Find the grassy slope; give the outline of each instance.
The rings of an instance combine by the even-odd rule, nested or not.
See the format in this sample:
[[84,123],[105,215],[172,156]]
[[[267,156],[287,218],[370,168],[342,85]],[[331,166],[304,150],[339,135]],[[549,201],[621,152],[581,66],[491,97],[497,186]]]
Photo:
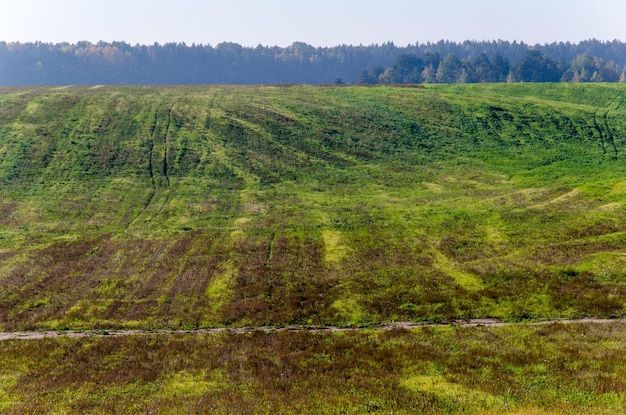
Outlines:
[[[553,85],[487,85],[404,88],[237,87],[8,89],[0,95],[0,329],[202,326],[302,323],[359,324],[391,320],[442,320],[467,317],[533,318],[624,315],[624,257],[626,182],[623,162],[624,128],[621,85]],[[535,414],[554,413],[624,413],[626,361],[623,324],[418,330],[409,332],[301,333],[145,336],[0,342],[0,413],[35,413],[426,413]]]
[[401,88],[237,87],[9,89],[0,94],[0,258],[0,329],[245,325],[301,323],[363,323],[396,320],[443,320],[474,317],[528,318],[624,315],[626,287],[624,245],[626,234],[623,98],[621,85],[551,85],[436,86],[425,89]]

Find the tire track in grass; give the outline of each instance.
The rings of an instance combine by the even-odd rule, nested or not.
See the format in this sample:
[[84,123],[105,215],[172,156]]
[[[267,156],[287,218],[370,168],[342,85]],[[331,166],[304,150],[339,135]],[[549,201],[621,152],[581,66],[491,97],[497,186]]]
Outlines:
[[64,331],[26,331],[0,332],[0,341],[15,340],[33,340],[61,338],[112,337],[150,335],[174,335],[178,334],[199,335],[215,334],[220,333],[247,334],[257,332],[273,333],[280,332],[307,332],[311,333],[330,332],[349,332],[371,330],[406,330],[426,328],[460,327],[460,328],[483,327],[488,328],[514,326],[538,326],[554,324],[626,324],[626,318],[614,319],[587,318],[583,319],[550,319],[526,322],[508,322],[496,319],[484,319],[456,320],[446,323],[408,322],[392,322],[375,325],[357,326],[335,326],[331,325],[319,326],[296,325],[284,326],[265,326],[229,327],[198,329],[174,329],[140,330],[136,329],[122,330],[108,330],[104,329],[79,331],[68,330]]
[[[157,129],[159,118],[159,110],[162,104],[159,104],[154,111],[154,115],[149,129],[148,140],[148,172],[150,179],[151,190],[142,207],[139,213],[127,224],[126,229],[128,229],[148,210],[155,198],[157,191],[157,180],[155,172],[154,148],[157,137]],[[167,161],[168,153],[168,140],[171,124],[171,115],[175,104],[171,104],[168,111],[167,118],[163,140],[164,144],[164,149],[162,161],[161,171],[159,175],[159,184],[165,182],[166,188],[169,190],[171,186],[168,170],[168,165]],[[166,199],[158,210],[157,215],[161,212],[169,200],[170,195],[167,192]]]
[[598,118],[598,114],[600,110],[598,109],[593,115],[593,121],[595,129],[598,133],[600,138],[600,144],[602,149],[603,155],[607,155],[607,151],[603,132],[599,125],[597,120]]
[[126,226],[127,231],[131,227],[143,213],[147,210],[151,203],[156,193],[156,186],[153,163],[154,143],[155,134],[158,120],[158,106],[154,111],[152,123],[149,129],[148,140],[148,171],[150,179],[151,186],[151,190],[147,198],[144,203],[144,206]]
[[168,140],[170,132],[171,122],[171,116],[174,105],[173,103],[168,110],[166,129],[165,130],[164,145],[163,168],[163,173],[168,189],[170,186],[170,179],[168,175],[168,165],[167,161],[168,155]]
[[618,160],[619,154],[619,149],[618,149],[613,131],[609,124],[608,119],[608,114],[610,111],[617,112],[622,104],[622,99],[624,95],[624,92],[622,92],[609,107],[604,114],[603,119],[604,117],[604,123],[608,132],[611,143],[615,154],[614,156],[614,160]]
[[613,135],[610,127],[608,121],[607,114],[608,116],[608,111],[606,111],[603,115],[603,120],[608,136],[608,140],[612,147],[614,153],[613,160],[618,160],[618,154],[619,152]]
[[161,172],[160,183],[165,182],[165,200],[161,204],[158,211],[155,216],[160,215],[163,211],[165,207],[170,201],[172,188],[171,187],[171,183],[168,171],[168,145],[169,147],[168,139],[170,134],[172,114],[173,109],[175,104],[173,102],[168,109],[167,118],[164,134],[163,141],[164,146],[162,164]]
[[[619,152],[613,133],[608,121],[608,115],[611,110],[617,111],[622,103],[621,99],[624,93],[622,93],[606,108],[599,108],[594,114],[594,128],[598,131],[604,155],[607,155],[608,150],[607,150],[605,142],[609,144],[613,153],[612,160],[618,160]],[[598,117],[602,118],[603,129],[598,122]],[[605,129],[606,134],[602,133]],[[603,112],[600,116],[601,110]]]

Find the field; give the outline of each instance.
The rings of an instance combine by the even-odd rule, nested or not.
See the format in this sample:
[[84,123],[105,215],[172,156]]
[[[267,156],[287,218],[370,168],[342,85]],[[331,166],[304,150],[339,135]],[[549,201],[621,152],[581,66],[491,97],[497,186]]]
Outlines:
[[152,335],[121,337],[96,337],[79,339],[13,340],[0,343],[0,412],[13,414],[56,413],[203,413],[230,414],[234,413],[407,414],[581,414],[622,414],[626,405],[626,362],[623,344],[626,340],[626,325],[622,323],[596,324],[554,324],[540,327],[517,326],[501,328],[453,328],[335,333],[313,333],[299,332],[199,335]]
[[[426,88],[267,86],[13,88],[0,91],[0,330],[147,330],[300,325],[366,328],[360,331],[193,334],[145,334],[133,336],[0,341],[0,408],[8,413],[197,413],[368,413],[624,413],[624,323],[527,325],[540,319],[619,318],[626,316],[626,129],[625,86],[614,84],[492,84],[488,85],[439,85]],[[496,318],[516,324],[497,328],[440,327],[409,330],[376,330],[374,325],[395,321],[443,323],[472,318]]]

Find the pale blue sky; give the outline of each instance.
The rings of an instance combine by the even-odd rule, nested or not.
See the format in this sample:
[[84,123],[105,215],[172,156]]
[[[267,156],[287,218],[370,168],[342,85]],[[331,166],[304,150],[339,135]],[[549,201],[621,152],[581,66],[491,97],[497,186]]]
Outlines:
[[349,0],[318,0],[314,1],[292,0],[150,0],[0,0],[0,41],[16,41],[75,42],[81,40],[96,42],[100,40],[147,44],[173,42],[216,44],[227,41],[239,43],[245,46],[268,45],[286,46],[298,40],[317,46],[331,46],[343,44],[366,45],[391,41],[401,46],[411,43],[443,40],[515,40],[533,44],[557,41],[578,41],[593,38],[601,40],[626,40],[626,0]]

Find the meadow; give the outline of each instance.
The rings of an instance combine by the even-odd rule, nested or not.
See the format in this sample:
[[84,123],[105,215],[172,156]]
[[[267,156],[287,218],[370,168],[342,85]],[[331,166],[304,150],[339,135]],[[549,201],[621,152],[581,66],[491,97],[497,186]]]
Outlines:
[[389,321],[440,322],[487,317],[522,323],[504,328],[453,328],[337,333],[274,333],[73,338],[0,342],[0,379],[5,397],[0,406],[7,413],[45,413],[45,401],[58,413],[304,412],[317,413],[623,413],[624,324],[526,326],[524,322],[558,318],[620,318],[626,315],[626,194],[624,86],[617,84],[493,84],[414,87],[224,86],[10,88],[0,92],[0,330],[89,330],[280,326],[295,324],[368,328]]
[[121,337],[94,336],[80,339],[13,340],[0,342],[0,412],[12,414],[142,414],[233,413],[284,414],[505,414],[528,415],[559,414],[622,414],[626,406],[626,352],[623,345],[626,340],[626,326],[622,323],[596,324],[554,324],[534,327],[522,324],[497,328],[444,328],[386,331],[374,330],[340,333],[292,332],[200,335],[194,334],[151,334]]

